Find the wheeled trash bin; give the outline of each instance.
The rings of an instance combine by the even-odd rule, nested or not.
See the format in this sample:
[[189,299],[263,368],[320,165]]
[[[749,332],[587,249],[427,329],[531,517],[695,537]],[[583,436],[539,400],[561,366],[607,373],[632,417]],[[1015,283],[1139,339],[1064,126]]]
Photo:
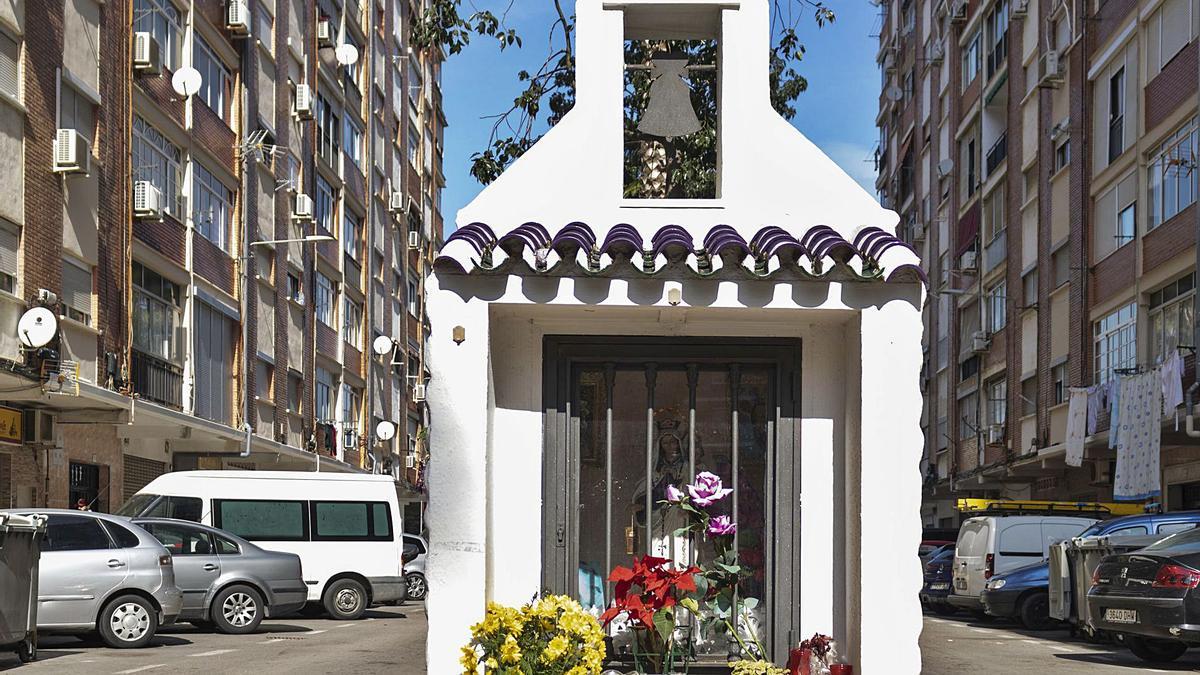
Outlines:
[[22,662],[32,662],[37,656],[38,573],[41,544],[46,528],[46,517],[38,515],[28,516],[0,512],[0,650],[14,650]]

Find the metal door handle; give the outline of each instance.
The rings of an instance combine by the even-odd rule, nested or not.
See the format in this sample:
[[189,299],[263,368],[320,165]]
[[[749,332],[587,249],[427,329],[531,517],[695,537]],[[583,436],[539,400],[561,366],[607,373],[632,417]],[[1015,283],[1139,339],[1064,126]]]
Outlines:
[[108,567],[113,568],[118,568],[123,567],[127,564],[125,562],[115,559],[110,559],[107,563]]
[[218,569],[218,565],[210,563],[203,566],[203,570],[208,571],[214,571]]

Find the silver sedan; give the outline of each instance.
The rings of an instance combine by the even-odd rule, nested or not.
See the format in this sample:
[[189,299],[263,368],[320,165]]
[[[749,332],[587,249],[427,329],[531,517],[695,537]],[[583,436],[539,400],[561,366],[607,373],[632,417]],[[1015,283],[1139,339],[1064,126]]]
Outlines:
[[300,557],[295,554],[269,551],[226,531],[188,521],[161,518],[136,518],[133,522],[142,527],[164,545],[174,558],[176,581],[183,593],[183,608],[179,618],[202,627],[214,627],[223,633],[242,634],[254,631],[265,617],[278,617],[298,611],[307,602],[307,588],[303,580]]

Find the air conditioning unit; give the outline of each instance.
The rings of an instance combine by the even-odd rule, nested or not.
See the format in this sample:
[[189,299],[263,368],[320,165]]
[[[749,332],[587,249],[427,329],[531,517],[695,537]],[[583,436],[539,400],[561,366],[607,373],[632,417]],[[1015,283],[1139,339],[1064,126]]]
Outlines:
[[1014,3],[1010,12],[1010,17],[1015,19],[1018,18],[1023,18],[1027,16],[1028,12],[1028,0],[1016,0]]
[[52,291],[43,288],[39,288],[36,297],[38,303],[45,307],[51,307],[57,305],[59,300],[58,295]]
[[913,223],[912,230],[913,242],[924,242],[926,235],[926,228],[923,221],[918,221]]
[[157,74],[161,73],[161,63],[160,48],[157,42],[149,32],[140,31],[134,34],[133,57],[133,71]]
[[250,31],[250,16],[247,5],[246,0],[229,0],[226,15],[226,26],[233,34],[242,36],[249,35]]
[[415,402],[423,402],[426,398],[426,385],[422,383],[418,383],[413,386],[412,393],[412,400]]
[[957,23],[966,21],[967,17],[967,0],[953,0],[951,6],[949,18],[952,22]]
[[1068,116],[1055,124],[1050,130],[1049,134],[1052,141],[1058,141],[1061,137],[1069,132],[1070,124],[1070,120]]
[[1044,87],[1055,88],[1063,82],[1063,78],[1061,72],[1061,67],[1060,56],[1058,52],[1051,50],[1042,55],[1040,59],[1040,75],[1038,83],[1038,87]]
[[331,22],[328,18],[319,18],[317,25],[317,37],[318,47],[333,47],[334,43],[333,28]]
[[972,334],[972,351],[975,353],[982,353],[987,351],[990,345],[989,335],[984,331],[977,331]]
[[413,250],[420,248],[420,241],[421,237],[420,232],[414,230],[408,233],[408,249]]
[[988,444],[994,445],[1004,443],[1005,429],[1003,424],[991,424],[988,428],[988,432],[987,436]]
[[29,408],[22,412],[22,442],[33,444],[54,444],[55,417],[51,413],[38,409]]
[[389,210],[393,212],[400,212],[405,210],[407,199],[407,195],[397,189],[391,193],[389,197]]
[[313,220],[314,207],[312,198],[304,193],[299,193],[295,196],[292,214],[293,220],[302,221]]
[[889,48],[885,54],[882,64],[883,69],[888,72],[892,72],[896,69],[895,60],[895,54],[893,49]]
[[405,469],[412,469],[416,468],[416,459],[415,455],[409,454],[405,456]]
[[90,147],[87,138],[74,129],[58,129],[54,143],[53,154],[53,171],[60,173],[88,173],[90,169]]
[[300,120],[311,120],[313,117],[313,99],[311,86],[305,83],[300,83],[296,85],[293,115]]
[[975,272],[977,269],[977,253],[972,250],[968,250],[961,255],[960,260],[959,270],[963,272]]
[[943,63],[945,48],[942,40],[929,42],[927,60],[930,64],[937,65]]
[[160,219],[162,215],[162,195],[158,188],[148,181],[134,181],[133,210],[135,217],[143,219]]

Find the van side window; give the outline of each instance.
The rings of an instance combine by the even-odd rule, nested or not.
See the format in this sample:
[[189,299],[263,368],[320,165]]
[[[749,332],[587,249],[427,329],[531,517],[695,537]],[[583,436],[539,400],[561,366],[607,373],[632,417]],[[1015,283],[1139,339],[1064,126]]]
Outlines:
[[312,501],[313,541],[331,540],[342,541],[383,541],[392,539],[390,516],[387,503],[357,502]]
[[[1144,526],[1134,526],[1117,529],[1107,534],[1110,536],[1129,536],[1144,535],[1148,534],[1147,528]],[[1164,531],[1160,526],[1160,532]]]
[[1039,558],[1043,556],[1042,543],[1042,528],[1041,524],[1035,522],[1015,524],[1001,530],[997,553],[1003,556],[1012,556],[1035,557]]
[[188,497],[171,496],[166,498],[167,506],[165,518],[166,517],[190,521],[200,523],[202,518],[202,500],[198,498]]
[[246,500],[213,500],[213,516],[214,524],[217,528],[224,529],[250,541],[303,541],[308,539],[308,519],[304,501]]
[[85,516],[63,515],[49,515],[43,551],[70,551],[108,549],[112,547],[111,541],[97,519]]
[[1170,534],[1193,529],[1198,525],[1194,522],[1178,522],[1176,523],[1164,523],[1158,526],[1157,531],[1160,534]]

